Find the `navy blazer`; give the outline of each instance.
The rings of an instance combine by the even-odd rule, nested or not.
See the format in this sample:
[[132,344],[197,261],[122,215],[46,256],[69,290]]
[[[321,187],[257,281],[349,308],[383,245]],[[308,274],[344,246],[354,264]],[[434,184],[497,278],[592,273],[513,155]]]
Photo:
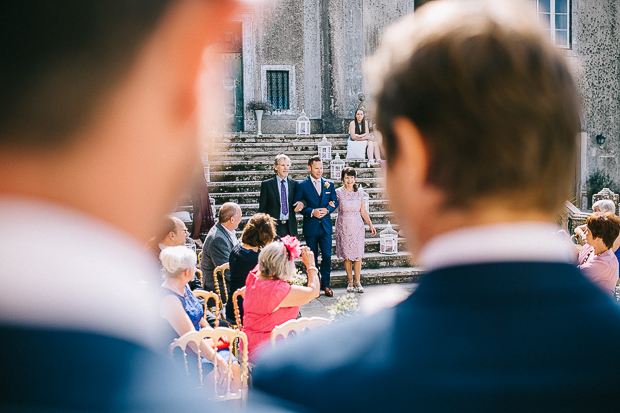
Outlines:
[[557,263],[525,263],[514,262],[470,265],[436,270],[424,275],[417,290],[402,304],[373,316],[328,326],[281,345],[258,360],[253,376],[254,388],[317,411],[517,412],[617,411],[617,390],[620,374],[620,311],[615,302],[592,284],[572,265]]
[[[259,199],[259,212],[268,214],[277,220],[280,219],[281,206],[280,199],[280,188],[278,188],[277,179],[275,175],[274,177],[261,182],[261,187]],[[294,208],[295,198],[298,182],[287,176],[288,190],[289,219],[288,226],[289,231],[294,237],[297,233],[297,220]]]
[[[297,185],[297,190],[295,196],[295,203],[301,200],[305,205],[301,212],[303,216],[303,235],[310,236],[318,235],[319,226],[323,226],[324,230],[329,234],[332,234],[331,213],[338,207],[338,201],[336,196],[334,183],[321,178],[321,195],[319,196],[309,176]],[[327,208],[329,213],[320,219],[312,216],[312,210],[317,208]],[[330,201],[334,201],[335,207],[328,206]]]

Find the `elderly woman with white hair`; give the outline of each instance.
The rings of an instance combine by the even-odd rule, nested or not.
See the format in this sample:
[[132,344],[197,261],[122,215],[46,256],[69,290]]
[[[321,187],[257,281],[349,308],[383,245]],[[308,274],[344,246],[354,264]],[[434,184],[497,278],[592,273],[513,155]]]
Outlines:
[[[159,257],[164,269],[164,281],[161,285],[164,293],[160,306],[160,315],[167,320],[173,330],[169,341],[190,331],[195,331],[205,328],[209,329],[213,328],[203,319],[204,310],[189,288],[188,283],[193,280],[196,269],[197,256],[194,251],[184,246],[176,246],[163,249]],[[202,356],[203,374],[213,371],[213,364],[216,358],[220,377],[226,377],[226,367],[229,355],[228,350],[215,351],[213,341],[209,339],[204,341],[199,348]],[[239,377],[238,364],[235,360],[235,386]],[[188,361],[187,365],[192,367],[197,364]]]
[[[314,253],[307,247],[301,247],[297,238],[286,236],[279,241],[275,241],[264,247],[259,255],[257,267],[251,271],[246,280],[246,291],[243,305],[245,316],[242,330],[248,335],[248,346],[250,361],[255,359],[257,351],[261,344],[268,340],[274,327],[294,318],[299,314],[299,306],[307,304],[319,295],[319,286],[318,271],[314,264]],[[287,283],[296,272],[294,259],[300,256],[308,275],[308,286],[291,285]]]

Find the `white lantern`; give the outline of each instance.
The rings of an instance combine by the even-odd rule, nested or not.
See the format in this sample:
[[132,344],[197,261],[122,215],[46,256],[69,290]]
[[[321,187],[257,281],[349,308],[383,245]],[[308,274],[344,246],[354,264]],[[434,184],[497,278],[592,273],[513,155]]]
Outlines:
[[361,184],[358,184],[358,189],[362,194],[365,208],[367,213],[371,212],[370,211],[369,208],[369,200],[370,198],[368,193],[364,191],[364,190]]
[[331,152],[332,146],[331,142],[327,141],[326,137],[324,134],[322,141],[318,143],[318,154],[324,162],[326,160],[331,160]]
[[310,122],[308,117],[306,116],[305,111],[302,110],[302,111],[301,115],[297,118],[296,125],[296,134],[299,135],[309,135],[310,133]]
[[209,199],[209,200],[211,207],[214,220],[215,222],[216,220],[216,215],[217,217],[216,210],[215,200],[214,198],[210,196]]
[[331,179],[333,180],[337,180],[341,178],[341,173],[345,166],[345,162],[341,159],[340,158],[339,154],[336,153],[335,159],[331,161],[330,167],[331,171]]
[[380,254],[396,254],[398,251],[398,235],[396,231],[392,229],[389,220],[386,229],[380,232]]

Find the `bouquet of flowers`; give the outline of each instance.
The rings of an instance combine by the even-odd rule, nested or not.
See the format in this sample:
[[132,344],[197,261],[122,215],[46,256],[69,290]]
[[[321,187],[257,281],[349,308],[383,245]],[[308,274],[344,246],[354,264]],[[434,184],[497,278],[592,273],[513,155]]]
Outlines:
[[297,270],[297,272],[293,276],[291,280],[287,281],[289,284],[293,285],[306,286],[308,281],[307,276],[299,270]]
[[358,301],[355,295],[349,292],[348,294],[340,296],[335,304],[327,307],[326,308],[330,314],[332,320],[340,320],[347,317],[354,316],[358,315],[360,309],[358,303]]

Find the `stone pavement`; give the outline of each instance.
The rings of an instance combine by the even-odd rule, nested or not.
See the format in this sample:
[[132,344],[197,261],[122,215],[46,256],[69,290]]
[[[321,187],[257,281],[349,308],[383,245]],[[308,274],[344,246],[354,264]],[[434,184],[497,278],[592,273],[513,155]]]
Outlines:
[[[397,284],[370,285],[364,287],[365,293],[354,293],[358,300],[362,314],[370,314],[378,311],[384,308],[393,306],[407,298],[417,287],[417,283],[401,283]],[[319,297],[308,304],[301,307],[301,315],[304,317],[311,317],[316,316],[330,318],[329,314],[326,307],[336,303],[339,297],[347,293],[346,288],[333,288],[334,297],[326,297],[322,291]]]

